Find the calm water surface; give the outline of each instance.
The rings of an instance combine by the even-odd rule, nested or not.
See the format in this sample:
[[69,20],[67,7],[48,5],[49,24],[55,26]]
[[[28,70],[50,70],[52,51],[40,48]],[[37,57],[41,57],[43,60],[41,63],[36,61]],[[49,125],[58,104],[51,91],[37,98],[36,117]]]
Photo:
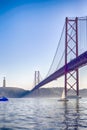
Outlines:
[[0,102],[0,130],[87,130],[87,98],[83,98],[78,100],[74,99],[70,100],[67,102],[61,102],[56,98],[27,98],[25,99],[9,99],[9,101],[7,102]]

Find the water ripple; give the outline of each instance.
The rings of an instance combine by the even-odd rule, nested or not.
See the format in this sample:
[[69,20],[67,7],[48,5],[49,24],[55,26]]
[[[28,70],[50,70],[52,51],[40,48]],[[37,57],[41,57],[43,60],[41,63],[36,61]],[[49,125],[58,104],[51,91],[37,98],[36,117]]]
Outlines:
[[9,101],[7,102],[0,102],[0,130],[86,130],[87,128],[87,101],[85,97],[85,99],[75,100],[71,100],[67,102],[58,102],[56,98],[31,98],[27,99],[9,99]]

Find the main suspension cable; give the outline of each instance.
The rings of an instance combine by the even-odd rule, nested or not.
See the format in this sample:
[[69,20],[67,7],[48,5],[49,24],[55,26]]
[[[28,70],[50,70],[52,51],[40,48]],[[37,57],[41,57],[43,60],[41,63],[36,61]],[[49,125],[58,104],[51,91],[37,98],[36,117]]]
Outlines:
[[60,38],[60,39],[58,43],[56,51],[54,57],[52,61],[52,64],[51,64],[47,74],[46,77],[49,75],[49,71],[50,72],[52,67],[57,53],[60,45],[63,34],[65,28],[65,24],[64,24]]

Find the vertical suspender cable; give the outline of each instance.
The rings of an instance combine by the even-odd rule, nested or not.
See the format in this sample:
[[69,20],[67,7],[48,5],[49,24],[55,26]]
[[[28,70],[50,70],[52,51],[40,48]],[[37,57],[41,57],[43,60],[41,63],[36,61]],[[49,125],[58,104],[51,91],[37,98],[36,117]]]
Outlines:
[[53,65],[55,58],[59,48],[63,34],[65,26],[65,24],[64,24],[61,35],[60,39],[58,43],[58,44],[54,57],[52,61],[52,63],[50,67],[46,76],[46,78],[49,74]]

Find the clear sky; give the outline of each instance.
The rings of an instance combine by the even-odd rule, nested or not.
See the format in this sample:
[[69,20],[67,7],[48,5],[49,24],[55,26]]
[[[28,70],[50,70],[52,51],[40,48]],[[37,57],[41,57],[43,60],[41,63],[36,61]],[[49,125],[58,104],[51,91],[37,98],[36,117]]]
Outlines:
[[[14,87],[18,87],[26,89],[31,89],[33,84],[34,78],[34,72],[35,70],[39,70],[41,74],[42,77],[44,78],[48,71],[55,53],[60,36],[64,23],[65,17],[76,17],[87,16],[87,0],[0,0],[0,86],[2,86],[2,82],[4,75],[6,78],[7,86]],[[84,71],[82,72],[83,78],[82,82],[80,81],[81,86],[87,87],[87,84],[86,78],[87,70],[84,74]]]

